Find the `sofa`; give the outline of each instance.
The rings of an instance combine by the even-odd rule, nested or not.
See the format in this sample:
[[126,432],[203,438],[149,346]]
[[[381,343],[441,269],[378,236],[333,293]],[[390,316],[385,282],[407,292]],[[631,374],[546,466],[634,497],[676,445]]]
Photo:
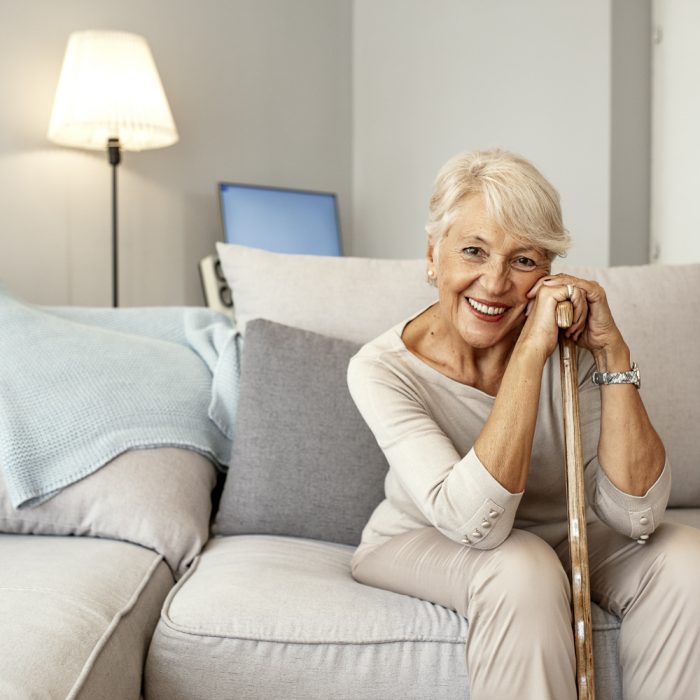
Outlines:
[[[429,602],[361,585],[350,577],[350,560],[363,526],[382,496],[386,462],[352,403],[345,384],[346,363],[360,345],[434,300],[422,260],[379,260],[285,255],[220,244],[217,251],[235,302],[235,332],[241,335],[240,367],[224,376],[235,385],[235,409],[231,413],[231,451],[222,465],[202,451],[171,444],[132,446],[83,478],[31,507],[15,508],[0,475],[0,698],[129,698],[151,700],[318,698],[387,699],[470,698],[464,648],[468,619]],[[700,294],[700,265],[565,269],[600,281],[642,373],[641,391],[654,425],[664,440],[674,472],[667,519],[700,528],[700,466],[693,433],[700,421],[700,373],[693,349],[700,339],[693,317],[695,293]],[[617,652],[620,622],[593,604],[595,670],[598,698],[623,698]],[[0,414],[0,440],[10,422]],[[127,378],[137,392],[144,377]],[[102,311],[122,318],[127,310]],[[154,320],[167,309],[150,309]],[[0,387],[13,380],[1,375]]]

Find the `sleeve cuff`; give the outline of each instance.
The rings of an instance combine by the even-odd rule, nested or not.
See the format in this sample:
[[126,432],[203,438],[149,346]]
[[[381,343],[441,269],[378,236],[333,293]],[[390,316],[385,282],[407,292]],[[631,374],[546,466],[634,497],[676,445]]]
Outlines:
[[464,474],[470,483],[470,487],[478,493],[480,501],[473,514],[456,535],[463,544],[480,549],[491,549],[502,543],[508,536],[512,529],[517,509],[524,493],[512,494],[499,483],[481,462],[472,448],[463,459]]
[[645,539],[654,532],[663,519],[671,488],[671,469],[667,459],[661,474],[656,481],[643,496],[634,496],[621,491],[612,483],[602,468],[598,467],[596,490],[595,509],[599,517],[614,529],[623,534],[636,539],[640,538]]

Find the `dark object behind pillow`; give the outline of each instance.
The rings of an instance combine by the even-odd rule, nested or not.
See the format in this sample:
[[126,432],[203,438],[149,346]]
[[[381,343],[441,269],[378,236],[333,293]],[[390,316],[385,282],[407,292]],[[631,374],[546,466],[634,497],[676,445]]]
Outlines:
[[359,543],[361,532],[372,511],[384,497],[383,484],[388,465],[371,432],[364,422],[351,399],[346,382],[347,364],[360,346],[352,342],[328,337],[264,320],[254,320],[247,324],[243,349],[239,401],[231,461],[215,525],[216,534],[274,534],[316,539],[354,545]]

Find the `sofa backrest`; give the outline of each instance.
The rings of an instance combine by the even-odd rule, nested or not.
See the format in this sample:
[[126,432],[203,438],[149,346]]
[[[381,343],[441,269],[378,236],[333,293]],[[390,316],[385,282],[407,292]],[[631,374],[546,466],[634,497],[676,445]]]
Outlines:
[[673,480],[669,505],[679,507],[700,507],[700,452],[695,433],[700,426],[700,364],[696,348],[700,348],[700,324],[695,320],[696,299],[700,298],[700,264],[687,265],[656,265],[601,268],[570,267],[566,270],[577,276],[597,280],[604,288],[616,322],[630,348],[632,360],[639,364],[641,375],[641,394],[654,427],[663,439],[672,469]]
[[[601,268],[558,265],[555,269],[598,281],[605,289],[615,318],[641,371],[642,379],[641,393],[653,423],[665,443],[673,471],[673,483],[670,505],[681,507],[700,507],[700,461],[694,433],[700,423],[700,368],[694,348],[700,347],[700,326],[694,319],[695,298],[700,296],[700,264],[678,266],[645,266]],[[285,255],[219,243],[217,249],[227,281],[232,290],[237,319],[240,325],[253,318],[261,318],[356,342],[365,342],[435,300],[437,291],[426,283],[426,260],[386,260]]]

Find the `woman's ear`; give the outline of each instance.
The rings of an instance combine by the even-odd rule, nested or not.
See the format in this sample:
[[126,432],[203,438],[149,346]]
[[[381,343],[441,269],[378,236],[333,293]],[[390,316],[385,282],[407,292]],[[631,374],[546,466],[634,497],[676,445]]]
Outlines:
[[435,244],[433,244],[432,240],[428,237],[426,252],[426,259],[429,267],[434,269],[437,265],[438,252],[439,246],[439,241]]
[[427,268],[426,273],[428,282],[433,285],[436,285],[437,265],[437,256],[439,245],[433,245],[430,239],[428,239],[426,254]]

